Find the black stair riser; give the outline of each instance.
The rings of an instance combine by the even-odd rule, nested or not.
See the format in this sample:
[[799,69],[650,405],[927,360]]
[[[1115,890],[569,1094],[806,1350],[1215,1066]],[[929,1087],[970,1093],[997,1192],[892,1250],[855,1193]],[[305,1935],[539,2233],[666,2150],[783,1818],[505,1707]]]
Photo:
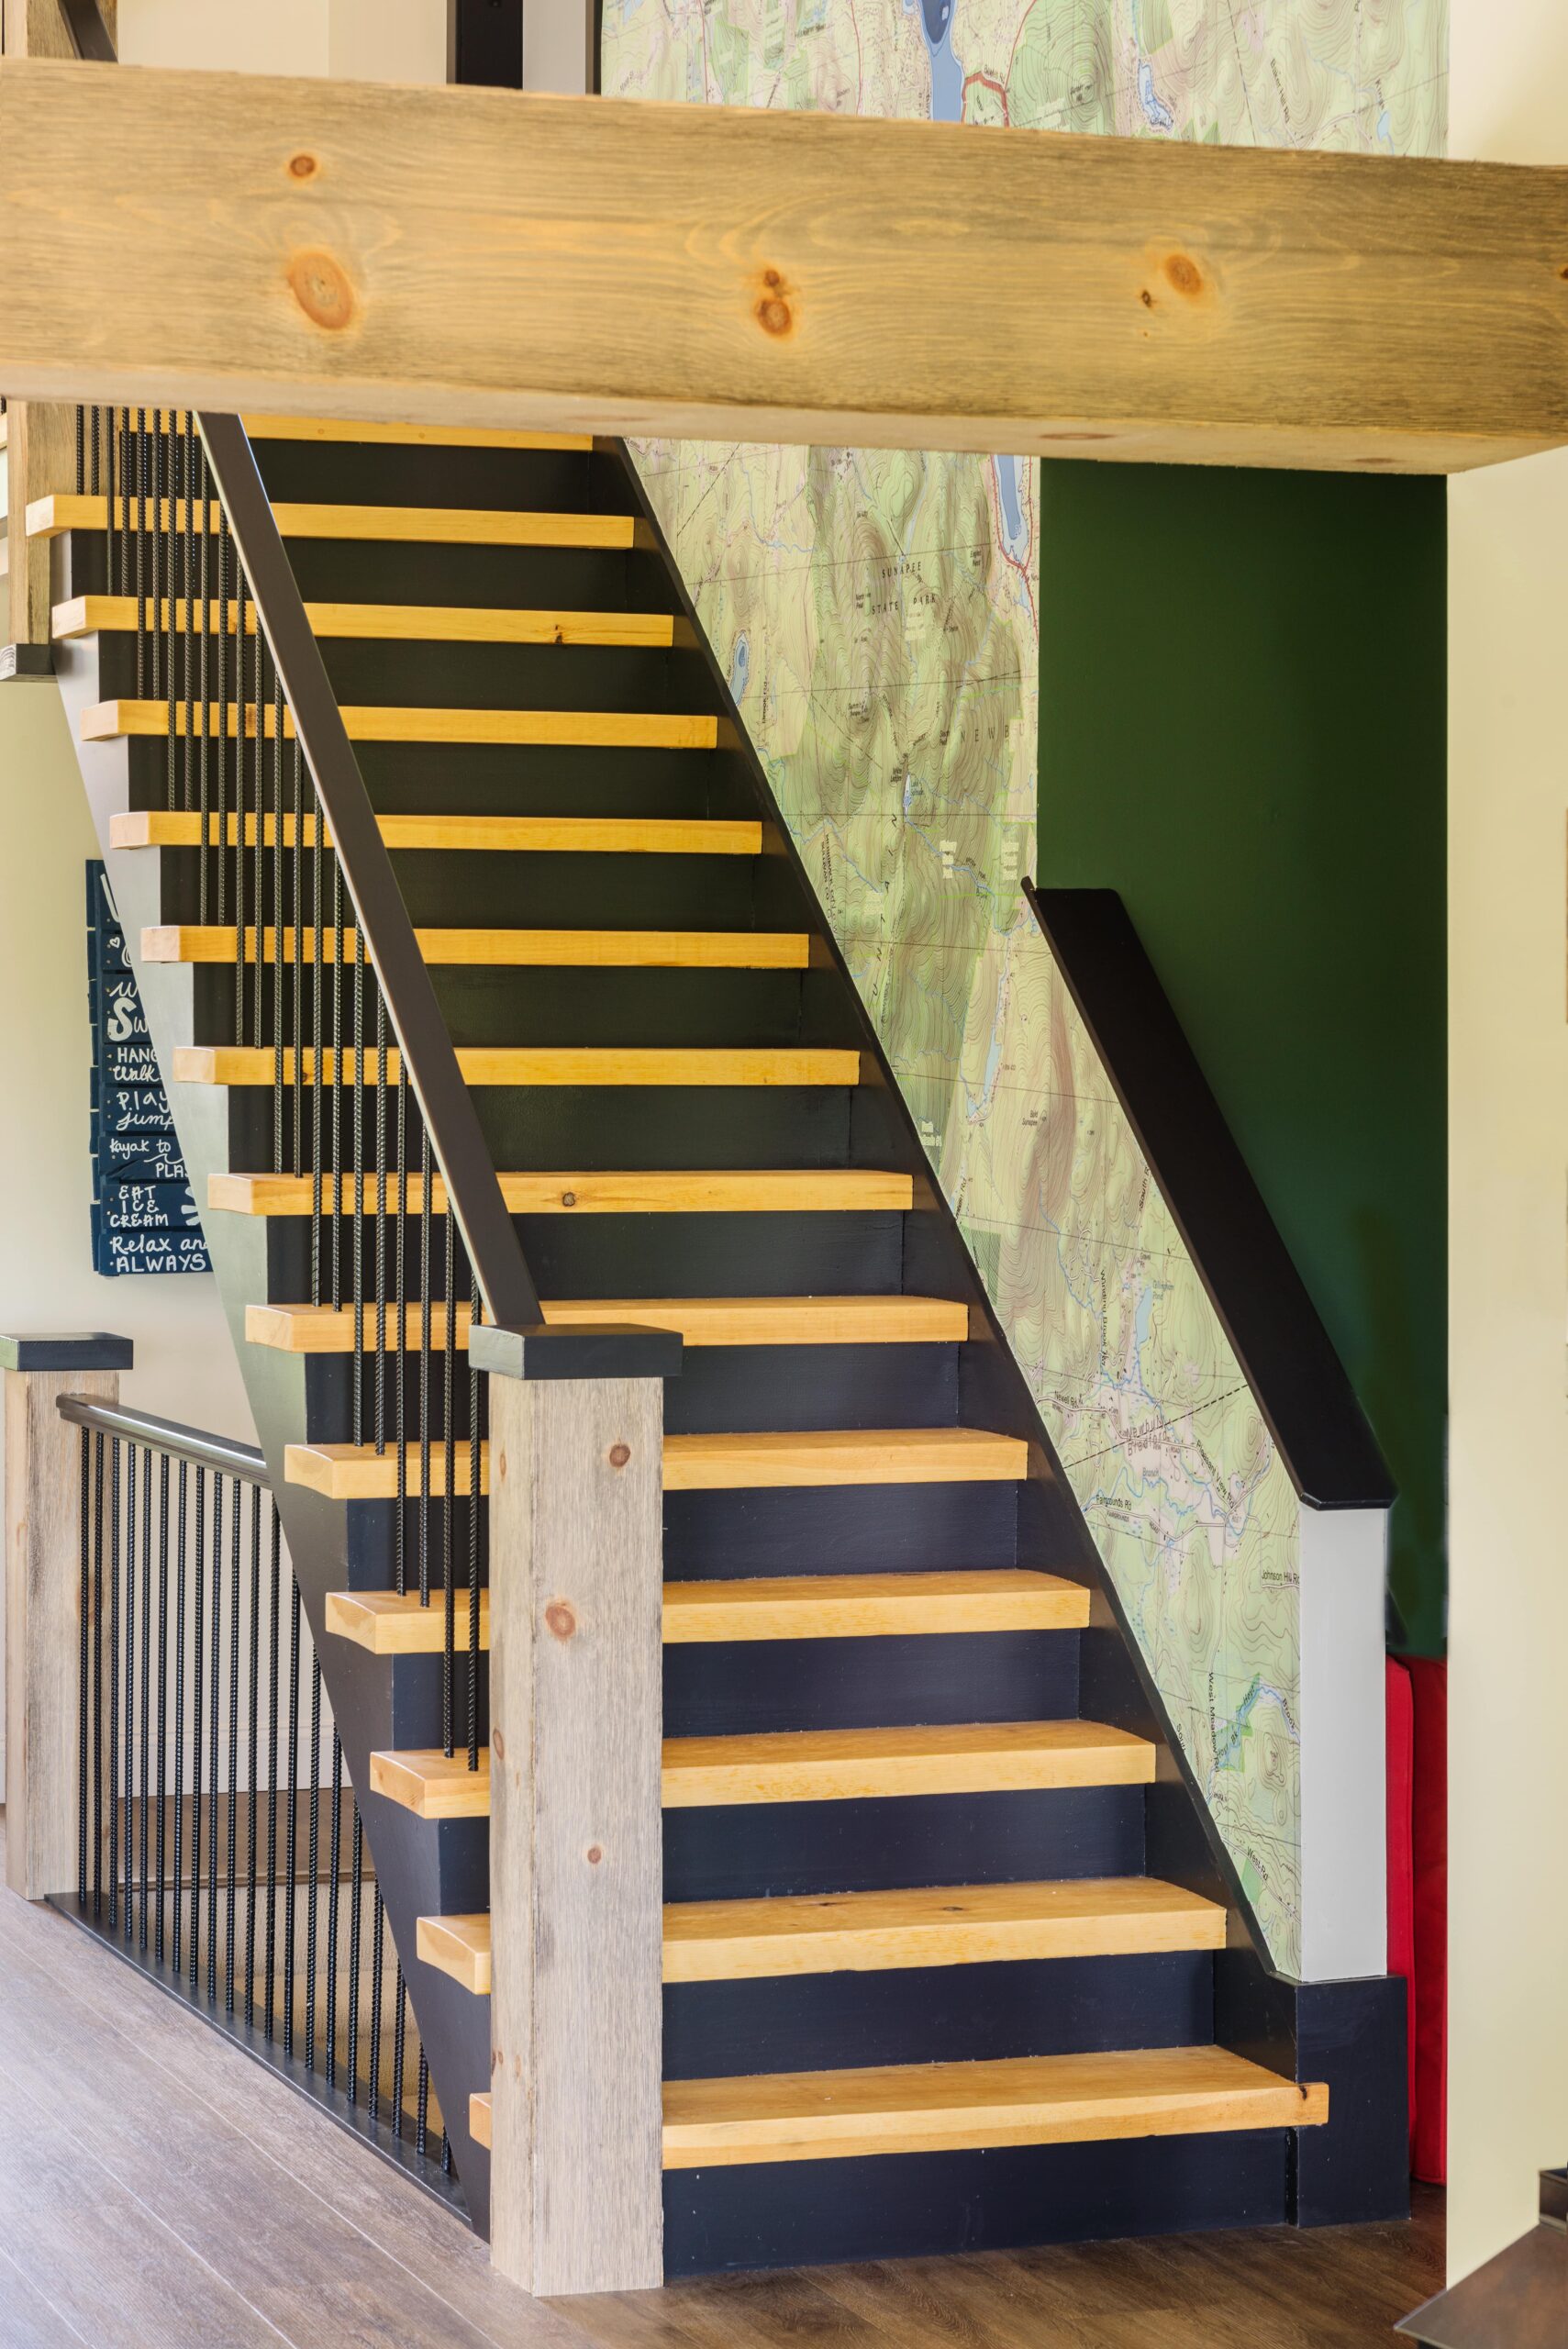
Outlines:
[[1213,1965],[1207,1952],[1179,1953],[906,1967],[674,1985],[664,1989],[663,2076],[671,2080],[921,2063],[973,2061],[1208,2043],[1214,2035]]
[[[888,1294],[900,1287],[901,1219],[895,1212],[828,1212],[518,1216],[513,1219],[539,1289],[546,1297]],[[274,1303],[302,1303],[311,1297],[311,1234],[307,1217],[234,1218],[264,1231],[266,1269],[254,1294]],[[390,1297],[395,1278],[396,1240],[369,1214],[361,1225],[367,1293],[373,1294],[378,1231]],[[434,1294],[444,1295],[444,1218],[430,1221]],[[410,1218],[406,1235],[409,1297],[416,1293],[421,1241],[418,1219]],[[334,1242],[329,1218],[323,1230],[324,1295],[329,1295]],[[352,1217],[342,1218],[345,1283],[352,1277]]]
[[679,1809],[663,1813],[664,1898],[669,1901],[747,1898],[891,1888],[920,1883],[973,1884],[1105,1876],[1141,1873],[1144,1865],[1144,1789],[1137,1786]]
[[1016,1565],[1017,1486],[999,1482],[674,1493],[665,1496],[665,1568],[667,1579],[721,1578],[761,1571],[819,1574],[966,1565],[993,1567]]
[[1077,1634],[1062,1631],[676,1644],[663,1653],[664,1731],[667,1736],[721,1736],[779,1731],[1074,1718],[1078,1709]]
[[1276,2132],[751,2165],[665,2173],[664,2263],[667,2278],[723,2269],[806,2266],[828,2262],[940,2255],[1033,2244],[1160,2235],[1229,2227],[1279,2225],[1284,2213],[1291,2136]]
[[[957,1346],[895,1346],[686,1348],[682,1374],[665,1386],[665,1426],[671,1433],[813,1430],[820,1427],[951,1426],[957,1416]],[[306,1356],[307,1433],[311,1442],[356,1441],[351,1356]],[[400,1371],[410,1415],[419,1392],[419,1358],[414,1352],[398,1357],[389,1354],[384,1389],[389,1427]],[[458,1353],[454,1383],[454,1426],[461,1439],[470,1434],[467,1354]],[[433,1435],[445,1432],[439,1350],[433,1377]],[[373,1360],[367,1360],[361,1383],[367,1423],[374,1385]],[[366,1301],[365,1343],[374,1348],[376,1319],[373,1297]]]
[[293,539],[286,545],[305,600],[478,607],[508,609],[670,610],[668,589],[632,552],[617,550],[389,542],[381,543]]
[[270,495],[276,502],[468,507],[484,510],[628,511],[625,473],[591,451],[477,449],[258,440],[252,447]]

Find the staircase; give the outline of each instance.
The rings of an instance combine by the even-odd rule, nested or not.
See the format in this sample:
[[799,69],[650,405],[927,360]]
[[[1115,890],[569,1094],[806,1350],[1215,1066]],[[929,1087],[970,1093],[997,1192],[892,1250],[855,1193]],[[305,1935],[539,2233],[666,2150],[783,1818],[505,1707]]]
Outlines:
[[[550,1326],[619,1323],[680,1333],[684,1368],[666,1387],[663,1642],[665,2272],[1251,2223],[1291,2216],[1296,2132],[1328,2121],[1328,2087],[1297,2075],[1293,2027],[1234,1991],[1267,1976],[1102,1587],[1094,1553],[800,868],[618,447],[539,436],[376,430],[253,417],[250,435]],[[106,563],[108,499],[83,493],[33,508],[32,533],[57,538],[57,664],[221,1286],[462,2187],[485,2227],[490,2068],[484,1509],[487,1460],[462,1287],[410,1304],[381,1236],[394,1052],[328,1046],[306,1023],[304,972],[352,987],[358,944],[338,910],[294,926],[212,922],[195,883],[203,817],[169,804],[176,748],[195,731],[234,735],[250,659],[235,638],[201,702],[137,681],[138,599]],[[353,1252],[374,1306],[321,1297],[319,1180],[278,1168],[277,1138],[321,1112],[338,1131],[352,1113],[384,1136],[381,1180],[333,1165],[327,1244]],[[365,1350],[390,1357],[390,1391],[444,1389],[439,1432],[406,1443],[364,1434]],[[236,991],[254,987],[288,1024],[283,1051],[234,1039]],[[441,1256],[447,1201],[435,1174],[399,1201]],[[217,536],[218,509],[167,500],[170,531]],[[451,1731],[450,1641],[460,1715],[473,1671],[475,1756]],[[250,702],[238,734],[270,740],[283,709]],[[186,625],[171,577],[151,620]]]

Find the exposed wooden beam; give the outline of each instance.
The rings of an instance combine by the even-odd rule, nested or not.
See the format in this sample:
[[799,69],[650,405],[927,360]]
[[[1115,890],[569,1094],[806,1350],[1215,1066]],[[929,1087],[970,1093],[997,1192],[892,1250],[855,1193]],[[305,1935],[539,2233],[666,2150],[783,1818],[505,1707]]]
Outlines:
[[0,65],[0,384],[22,394],[513,429],[586,429],[1282,465],[1443,471],[1514,457],[1568,440],[1568,172],[1067,136],[801,114],[20,62]]

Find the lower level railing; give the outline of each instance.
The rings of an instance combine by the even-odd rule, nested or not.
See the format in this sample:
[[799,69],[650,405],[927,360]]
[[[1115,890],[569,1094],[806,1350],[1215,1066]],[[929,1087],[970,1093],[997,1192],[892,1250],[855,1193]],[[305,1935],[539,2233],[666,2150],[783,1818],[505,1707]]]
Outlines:
[[430,2093],[428,2068],[341,1752],[261,1453],[138,1412],[62,1395],[59,1412],[81,1430],[78,1884],[54,1902],[437,2191],[454,2195],[448,2143]]

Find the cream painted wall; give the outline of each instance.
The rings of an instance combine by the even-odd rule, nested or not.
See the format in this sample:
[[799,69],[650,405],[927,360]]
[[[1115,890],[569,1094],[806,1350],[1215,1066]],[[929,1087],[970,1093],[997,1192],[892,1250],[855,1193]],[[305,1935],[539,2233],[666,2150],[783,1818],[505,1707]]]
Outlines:
[[238,0],[120,0],[120,50],[123,61],[220,70],[444,83],[446,73],[446,0],[268,0],[264,8],[238,4]]
[[[50,684],[0,685],[0,1330],[23,1333],[103,1329],[131,1337],[137,1367],[121,1381],[126,1399],[185,1423],[254,1442],[254,1430],[233,1347],[211,1275],[104,1279],[91,1268],[89,1103],[91,1049],[87,1017],[84,866],[97,848],[60,696]],[[4,1747],[0,1735],[0,1800],[3,1797]]]
[[[1568,1719],[1564,1182],[1568,1182],[1568,1019],[1565,1019],[1565,824],[1568,824],[1568,738],[1562,725],[1563,643],[1568,629],[1568,451],[1457,479],[1451,485],[1451,2270],[1458,2278],[1529,2228],[1535,2216],[1535,2171],[1568,2158],[1568,1833],[1563,1830],[1563,1720]],[[1568,19],[1556,0],[1451,0],[1451,153],[1496,161],[1568,163]]]

